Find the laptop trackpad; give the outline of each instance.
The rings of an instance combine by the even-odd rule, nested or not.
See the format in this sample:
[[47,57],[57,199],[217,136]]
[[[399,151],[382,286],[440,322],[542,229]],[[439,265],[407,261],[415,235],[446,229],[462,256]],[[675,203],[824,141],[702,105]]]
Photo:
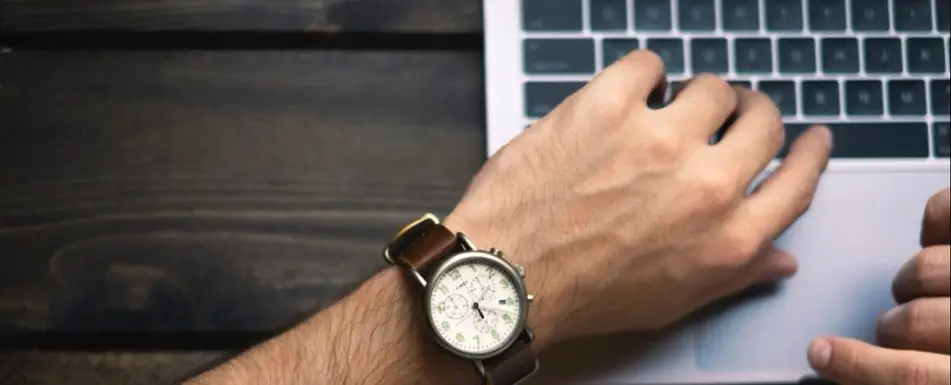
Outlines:
[[762,288],[734,301],[727,301],[703,313],[698,330],[697,358],[700,370],[782,374],[793,378],[812,374],[806,359],[806,350],[811,339],[823,335],[839,335],[873,341],[877,318],[894,305],[890,292],[891,282],[899,267],[917,252],[919,231],[925,203],[930,196],[948,184],[948,171],[927,173],[826,173],[811,211],[794,225],[778,242],[779,246],[791,252],[800,262],[800,272],[789,281],[772,288]]

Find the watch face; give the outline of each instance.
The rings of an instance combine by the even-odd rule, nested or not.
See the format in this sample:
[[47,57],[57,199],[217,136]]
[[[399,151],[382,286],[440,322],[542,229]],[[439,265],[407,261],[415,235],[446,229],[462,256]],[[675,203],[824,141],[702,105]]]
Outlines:
[[506,346],[521,331],[520,324],[523,312],[522,298],[511,273],[491,261],[474,258],[449,266],[432,279],[426,305],[431,317],[432,324],[439,338],[448,346],[463,354],[477,356],[492,353]]

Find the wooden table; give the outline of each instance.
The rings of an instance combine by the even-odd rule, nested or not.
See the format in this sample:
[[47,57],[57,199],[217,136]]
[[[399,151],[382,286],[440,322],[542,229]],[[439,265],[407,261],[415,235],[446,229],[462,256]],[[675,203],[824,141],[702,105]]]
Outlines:
[[154,384],[174,382],[213,364],[323,308],[383,266],[380,247],[403,223],[428,210],[447,214],[485,158],[480,1],[293,0],[117,1],[0,0],[0,62],[0,385]]

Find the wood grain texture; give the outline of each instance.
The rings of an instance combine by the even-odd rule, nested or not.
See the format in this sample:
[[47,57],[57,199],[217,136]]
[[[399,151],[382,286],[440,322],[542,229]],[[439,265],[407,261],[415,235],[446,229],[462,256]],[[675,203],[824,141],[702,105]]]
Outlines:
[[7,385],[76,385],[99,384],[132,385],[166,385],[178,383],[225,359],[230,355],[220,352],[135,353],[121,352],[108,353],[21,351],[19,352],[0,352],[0,383]]
[[479,53],[191,51],[187,52],[22,52],[0,55],[0,253],[0,336],[31,332],[100,333],[104,332],[233,331],[269,332],[284,327],[334,301],[382,266],[380,246],[404,223],[425,211],[447,214],[485,158],[480,57]]
[[461,33],[481,31],[481,1],[408,0],[172,0],[159,2],[144,0],[89,0],[81,1],[57,0],[0,0],[0,25],[6,31],[32,31],[110,29],[144,31],[167,30],[240,30],[296,32],[303,31],[349,31],[380,32]]

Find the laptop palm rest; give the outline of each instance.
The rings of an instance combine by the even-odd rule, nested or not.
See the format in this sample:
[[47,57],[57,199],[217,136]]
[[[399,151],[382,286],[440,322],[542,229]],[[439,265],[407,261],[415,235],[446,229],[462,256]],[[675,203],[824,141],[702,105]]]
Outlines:
[[925,201],[934,193],[947,186],[951,173],[945,168],[932,171],[830,171],[824,177],[811,210],[778,240],[776,244],[796,255],[801,268],[795,277],[779,285],[757,288],[704,309],[680,326],[654,335],[622,334],[566,343],[542,355],[543,368],[532,384],[729,384],[794,383],[814,375],[806,360],[807,344],[817,336],[832,334],[873,341],[877,318],[894,305],[890,291],[892,279],[899,268],[919,250],[918,239]]
[[776,244],[797,257],[801,267],[796,276],[776,288],[776,295],[761,295],[730,303],[718,313],[705,319],[699,325],[697,353],[700,371],[757,371],[807,374],[811,372],[805,354],[810,340],[821,335],[840,335],[874,342],[876,318],[895,305],[891,295],[891,281],[900,267],[920,249],[918,240],[925,203],[930,196],[948,184],[949,172],[944,170],[930,173],[914,172],[875,172],[829,173],[823,181],[812,209],[780,238]]

